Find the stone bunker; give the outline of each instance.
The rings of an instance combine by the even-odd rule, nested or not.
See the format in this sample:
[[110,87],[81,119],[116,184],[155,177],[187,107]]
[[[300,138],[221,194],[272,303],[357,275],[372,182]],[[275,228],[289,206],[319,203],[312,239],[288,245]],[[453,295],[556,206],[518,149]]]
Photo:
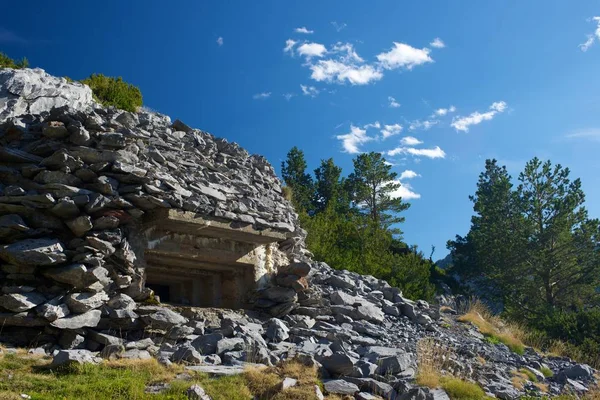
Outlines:
[[153,290],[162,302],[184,305],[207,307],[248,308],[248,294],[258,289],[266,288],[272,275],[277,271],[277,266],[288,261],[278,251],[278,242],[286,239],[284,234],[270,230],[257,230],[250,226],[235,226],[191,213],[172,210],[165,210],[152,214],[145,224],[144,231],[147,241],[147,246],[144,252],[146,263],[146,286]]

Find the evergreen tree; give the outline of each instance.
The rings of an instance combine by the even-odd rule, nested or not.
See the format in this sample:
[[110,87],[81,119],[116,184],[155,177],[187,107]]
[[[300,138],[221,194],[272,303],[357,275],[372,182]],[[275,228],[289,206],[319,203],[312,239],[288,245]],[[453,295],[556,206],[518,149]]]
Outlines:
[[[384,229],[388,229],[391,225],[403,222],[404,218],[397,215],[399,213],[409,208],[410,204],[403,202],[401,198],[392,196],[392,194],[400,188],[400,183],[396,180],[397,174],[391,171],[391,166],[387,164],[381,154],[376,152],[371,152],[358,155],[353,161],[354,165],[354,171],[349,177],[349,186],[353,196],[352,200],[357,206],[365,211],[376,225]],[[393,233],[401,234],[400,229],[393,229]]]
[[314,190],[314,184],[311,176],[306,171],[307,165],[305,160],[303,151],[294,146],[288,153],[286,160],[281,164],[282,172],[282,176],[285,183],[292,190],[292,201],[297,211],[310,213],[312,209]]
[[321,164],[318,168],[314,170],[315,180],[315,195],[313,201],[313,206],[316,212],[323,212],[331,204],[338,213],[346,213],[349,209],[349,197],[346,188],[346,180],[341,177],[342,169],[335,164],[332,158],[325,160],[321,160]]
[[529,279],[519,279],[514,299],[517,312],[537,313],[541,311],[555,311],[573,306],[579,302],[585,303],[597,297],[593,290],[600,285],[600,265],[598,255],[599,221],[589,220],[587,211],[584,206],[585,197],[579,179],[572,181],[569,178],[570,171],[559,164],[553,166],[550,161],[543,163],[537,157],[526,163],[524,171],[518,176],[519,184],[517,191],[528,237],[528,245],[521,250],[526,257],[522,274]]
[[599,295],[596,289],[600,284],[600,229],[598,220],[590,220],[583,204],[585,199],[579,179],[570,181],[568,169],[535,158],[526,164],[524,171],[518,176],[519,186],[515,189],[505,168],[498,166],[496,160],[486,161],[486,169],[480,176],[475,196],[471,196],[475,213],[469,233],[449,243],[454,261],[454,270],[464,278],[483,284],[484,293],[493,295],[504,304],[506,312],[515,318],[534,323],[543,319],[545,314],[584,307],[597,304]]

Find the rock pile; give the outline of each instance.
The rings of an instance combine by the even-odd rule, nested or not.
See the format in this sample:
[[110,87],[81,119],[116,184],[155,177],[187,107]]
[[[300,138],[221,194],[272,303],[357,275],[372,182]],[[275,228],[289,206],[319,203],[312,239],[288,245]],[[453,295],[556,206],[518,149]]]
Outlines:
[[[147,315],[134,311],[136,303],[147,299],[152,292],[144,286],[144,239],[139,231],[144,216],[162,209],[175,209],[194,213],[238,228],[251,227],[257,231],[268,229],[289,238],[280,243],[281,250],[293,261],[305,258],[303,247],[305,232],[300,229],[293,208],[283,197],[280,183],[271,165],[262,157],[249,154],[239,146],[154,112],[144,111],[133,113],[103,107],[95,103],[88,87],[48,75],[42,70],[21,70],[1,69],[0,74],[0,319],[3,340],[14,339],[23,343],[48,342],[60,336],[61,346],[108,344],[102,336],[82,331],[87,328],[143,329],[150,325],[179,324],[184,320],[174,320],[167,310]],[[272,286],[254,296],[257,307],[267,308],[274,314],[283,314],[293,309],[297,291],[305,290],[301,263],[291,263]]]
[[[529,393],[541,394],[541,386],[528,381],[516,388],[512,381],[515,371],[526,369],[554,395],[566,390],[583,393],[595,382],[595,370],[563,358],[543,356],[529,348],[522,357],[501,344],[490,344],[475,328],[457,323],[452,314],[442,313],[437,306],[404,298],[401,291],[376,278],[333,269],[322,263],[312,262],[304,246],[304,234],[271,166],[262,157],[250,155],[239,146],[153,112],[130,113],[100,106],[93,101],[88,87],[52,77],[39,70],[0,70],[0,327],[0,341],[31,347],[54,356],[53,366],[75,363],[95,363],[114,358],[137,359],[156,357],[161,363],[185,363],[190,369],[215,374],[239,373],[248,362],[269,365],[294,357],[321,370],[326,392],[351,395],[358,399],[419,399],[448,398],[443,391],[416,387],[414,381],[423,344],[444,355],[439,372],[478,382],[487,392],[505,400]],[[167,306],[148,302],[150,292],[144,285],[143,241],[139,226],[145,215],[167,208],[190,211],[238,226],[251,226],[257,230],[270,229],[287,235],[278,248],[289,257],[289,264],[281,266],[270,287],[256,294],[252,312]],[[448,311],[453,299],[446,297],[443,310]],[[541,370],[551,370],[554,375],[546,378]]]

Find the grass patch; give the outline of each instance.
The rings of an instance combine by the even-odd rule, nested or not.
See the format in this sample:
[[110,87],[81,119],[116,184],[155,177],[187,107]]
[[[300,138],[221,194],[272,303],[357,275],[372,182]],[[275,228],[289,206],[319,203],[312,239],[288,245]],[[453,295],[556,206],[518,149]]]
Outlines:
[[503,343],[512,351],[520,355],[524,355],[525,346],[519,338],[523,335],[522,329],[516,325],[506,323],[496,316],[492,314],[486,306],[477,299],[471,305],[468,311],[457,319],[460,322],[467,323],[471,323],[476,326],[481,333],[486,337],[486,341],[493,344]]
[[525,375],[526,375],[529,381],[533,382],[537,382],[538,380],[536,375],[531,371],[525,368],[520,368],[519,371],[520,372]]
[[474,400],[487,399],[487,397],[483,389],[479,385],[456,378],[445,377],[441,379],[441,386],[452,400]]
[[553,376],[553,373],[551,369],[547,367],[542,367],[541,366],[540,371],[544,376],[545,378],[549,378]]
[[433,389],[440,388],[444,389],[448,395],[453,400],[473,400],[488,399],[480,385],[452,376],[443,376],[441,371],[445,370],[450,359],[451,353],[450,349],[433,339],[429,338],[420,340],[417,344],[417,356],[418,372],[416,376],[416,383],[421,386],[425,386]]
[[[48,368],[51,361],[50,357],[29,355],[23,350],[14,354],[0,353],[0,399],[21,399],[20,394],[27,394],[36,400],[66,399],[97,400],[129,399],[178,400],[187,399],[187,389],[194,384],[200,384],[214,400],[309,400],[315,398],[315,385],[320,385],[316,368],[306,366],[294,360],[284,362],[277,366],[263,369],[251,368],[240,375],[216,378],[186,370],[181,366],[164,367],[155,360],[128,360],[106,361],[99,365],[76,365],[58,370]],[[158,394],[145,393],[147,385],[169,383],[168,389]],[[283,391],[279,391],[279,386],[284,377],[296,378],[299,383],[294,387]],[[190,376],[188,380],[177,379],[177,375],[185,371]],[[339,397],[331,396],[327,400],[334,400]]]

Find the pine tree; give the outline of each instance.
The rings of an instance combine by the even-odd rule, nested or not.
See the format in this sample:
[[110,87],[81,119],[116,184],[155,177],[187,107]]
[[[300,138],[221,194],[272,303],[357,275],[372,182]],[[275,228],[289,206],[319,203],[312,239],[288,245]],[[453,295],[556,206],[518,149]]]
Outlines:
[[[387,164],[381,154],[376,152],[371,152],[358,155],[353,161],[354,165],[354,171],[349,177],[349,186],[352,193],[354,204],[365,211],[376,225],[383,229],[388,229],[391,225],[403,222],[405,218],[397,215],[397,214],[409,208],[410,204],[404,203],[400,197],[393,196],[393,193],[400,188],[400,184],[397,180],[397,174],[391,171],[391,166]],[[396,234],[401,234],[400,230],[396,228],[392,232]]]
[[285,183],[292,190],[292,201],[298,212],[312,212],[312,207],[314,192],[314,184],[311,176],[306,171],[307,165],[305,160],[303,151],[294,146],[288,153],[286,160],[281,164],[282,172],[282,176]]

